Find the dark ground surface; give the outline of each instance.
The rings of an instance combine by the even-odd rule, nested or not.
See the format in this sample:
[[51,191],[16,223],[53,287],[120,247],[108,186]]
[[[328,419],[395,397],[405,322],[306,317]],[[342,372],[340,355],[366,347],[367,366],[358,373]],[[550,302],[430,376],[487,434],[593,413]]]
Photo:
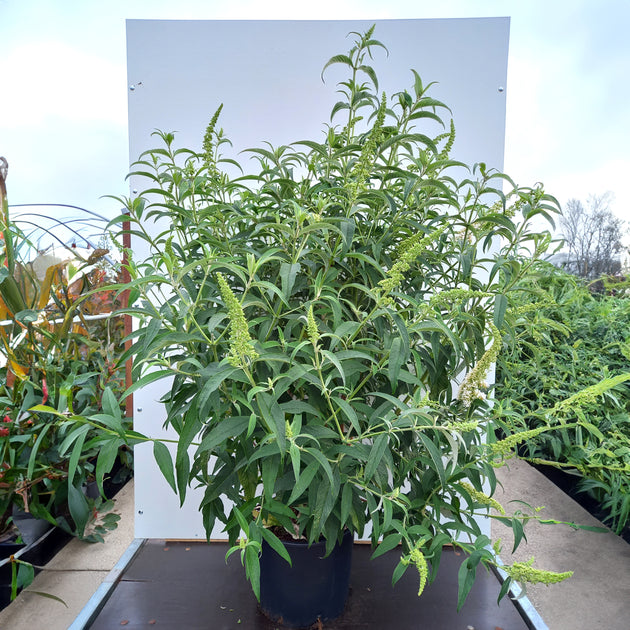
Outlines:
[[[152,540],[147,541],[123,574],[112,595],[91,626],[92,630],[131,629],[153,627],[172,630],[271,630],[285,627],[267,620],[259,610],[236,553],[225,564],[226,543],[192,543]],[[418,574],[411,567],[395,587],[391,587],[391,575],[401,555],[394,550],[370,562],[371,550],[369,545],[355,544],[351,578],[351,591],[344,613],[337,620],[313,627],[329,630],[470,630],[520,630],[529,628],[511,601],[505,597],[497,607],[500,584],[495,576],[480,567],[475,584],[461,612],[457,613],[457,574],[464,557],[450,548],[444,550],[437,580],[418,598]]]

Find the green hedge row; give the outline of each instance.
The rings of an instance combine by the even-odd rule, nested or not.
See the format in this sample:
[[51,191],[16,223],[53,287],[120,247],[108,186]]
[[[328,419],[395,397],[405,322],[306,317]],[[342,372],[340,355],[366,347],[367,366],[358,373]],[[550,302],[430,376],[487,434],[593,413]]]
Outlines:
[[[520,455],[535,463],[551,464],[580,476],[578,488],[593,496],[610,515],[607,523],[619,534],[630,521],[630,383],[626,381],[609,390],[598,393],[595,386],[604,379],[630,373],[630,290],[622,283],[616,285],[600,282],[597,293],[574,277],[543,262],[528,281],[528,297],[516,305],[517,317],[513,332],[497,362],[496,399],[495,411],[498,425],[510,428],[523,413],[530,428],[548,425],[558,426],[557,430],[540,433],[522,447]],[[591,394],[560,417],[545,412],[558,402],[576,394],[590,387]],[[578,419],[588,422],[587,427],[562,428],[562,424]]]

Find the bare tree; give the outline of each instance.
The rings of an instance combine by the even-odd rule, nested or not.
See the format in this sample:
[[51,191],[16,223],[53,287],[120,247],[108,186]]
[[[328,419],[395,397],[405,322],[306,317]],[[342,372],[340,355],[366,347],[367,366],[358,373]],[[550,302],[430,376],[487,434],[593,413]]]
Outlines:
[[627,229],[626,222],[613,214],[609,207],[613,196],[609,192],[602,195],[589,195],[586,207],[580,200],[572,199],[568,201],[560,221],[560,230],[569,254],[563,266],[570,272],[585,278],[596,278],[619,273],[621,269],[621,253],[624,248],[622,239]]

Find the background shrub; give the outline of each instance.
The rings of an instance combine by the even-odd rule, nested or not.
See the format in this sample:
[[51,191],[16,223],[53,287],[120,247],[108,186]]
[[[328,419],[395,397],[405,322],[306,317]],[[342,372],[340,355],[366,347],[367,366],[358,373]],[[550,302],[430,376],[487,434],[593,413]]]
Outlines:
[[624,382],[581,405],[568,409],[558,418],[542,411],[588,387],[595,387],[601,380],[630,373],[630,295],[621,283],[614,290],[594,293],[578,279],[546,263],[540,263],[527,282],[528,293],[520,294],[520,316],[516,321],[511,343],[497,360],[496,414],[499,424],[508,428],[524,417],[529,428],[550,424],[560,425],[568,420],[579,419],[583,421],[579,427],[541,433],[522,446],[521,455],[534,462],[551,464],[575,473],[581,477],[578,487],[595,498],[610,515],[608,521],[618,534],[630,519],[630,385]]

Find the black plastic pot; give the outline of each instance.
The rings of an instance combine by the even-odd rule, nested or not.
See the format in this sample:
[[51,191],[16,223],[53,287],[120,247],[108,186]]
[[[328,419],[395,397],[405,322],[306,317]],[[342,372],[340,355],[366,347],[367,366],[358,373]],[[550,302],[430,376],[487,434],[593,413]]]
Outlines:
[[13,509],[13,521],[17,528],[23,541],[27,545],[32,545],[38,540],[47,532],[53,528],[53,525],[46,520],[35,518],[30,514],[18,509]]
[[348,595],[353,543],[353,535],[349,532],[345,532],[341,545],[337,544],[329,556],[325,557],[325,542],[318,542],[309,547],[305,541],[284,542],[292,561],[292,567],[263,541],[261,561],[261,577],[260,602],[263,613],[275,622],[281,623],[286,627],[307,627],[319,620],[324,621],[336,618],[343,612]]

